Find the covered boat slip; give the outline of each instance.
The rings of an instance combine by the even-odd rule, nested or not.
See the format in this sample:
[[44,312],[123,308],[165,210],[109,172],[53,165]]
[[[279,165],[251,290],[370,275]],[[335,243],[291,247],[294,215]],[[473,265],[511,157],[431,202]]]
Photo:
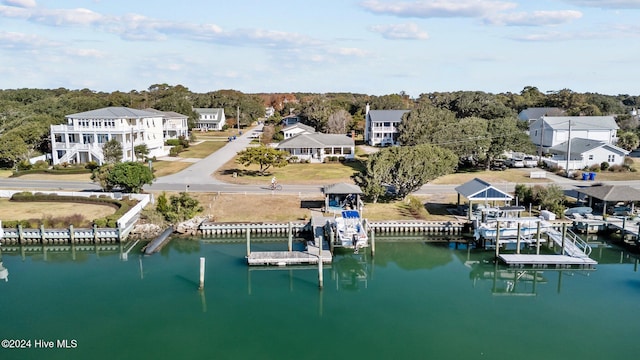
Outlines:
[[510,203],[513,199],[512,195],[493,186],[487,182],[478,178],[474,178],[474,179],[455,188],[458,194],[457,203],[458,207],[461,207],[461,196],[465,197],[468,201],[467,214],[469,220],[472,220],[472,214],[473,204],[494,204],[498,202],[505,204]]

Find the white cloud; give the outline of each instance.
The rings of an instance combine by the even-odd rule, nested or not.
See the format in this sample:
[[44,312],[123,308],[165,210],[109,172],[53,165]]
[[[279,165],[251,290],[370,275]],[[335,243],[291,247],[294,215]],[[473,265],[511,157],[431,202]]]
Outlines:
[[357,48],[337,48],[339,49],[331,50],[330,53],[341,55],[344,56],[366,57],[365,56],[369,55],[369,52],[365,50]]
[[377,25],[369,27],[372,32],[380,33],[384,38],[394,40],[399,39],[420,40],[424,40],[429,38],[428,33],[419,29],[418,25],[411,23],[406,23],[402,24]]
[[497,25],[520,26],[537,26],[560,25],[581,18],[583,14],[579,11],[571,10],[562,10],[560,11],[536,11],[528,13],[527,12],[509,13],[497,14],[489,16],[484,19],[486,23]]
[[578,6],[593,7],[605,9],[640,9],[640,1],[636,0],[565,0],[565,2]]
[[37,6],[36,1],[34,0],[4,0],[3,3],[7,5],[12,6],[24,8],[33,8]]
[[94,58],[98,59],[106,57],[105,53],[99,50],[93,49],[68,49],[66,52],[68,55],[82,57]]
[[494,13],[509,10],[515,8],[518,4],[511,2],[483,0],[434,0],[432,1],[422,0],[410,2],[394,1],[389,3],[376,0],[369,0],[359,4],[365,9],[376,14],[393,15],[403,17],[431,18],[448,17],[482,17]]
[[51,47],[58,46],[60,43],[53,42],[48,39],[35,35],[13,32],[0,32],[0,48],[11,49],[35,49],[43,47]]

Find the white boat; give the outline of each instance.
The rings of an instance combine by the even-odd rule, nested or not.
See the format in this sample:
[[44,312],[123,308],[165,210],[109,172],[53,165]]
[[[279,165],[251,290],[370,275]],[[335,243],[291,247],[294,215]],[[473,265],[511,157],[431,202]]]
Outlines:
[[356,210],[345,210],[341,212],[341,217],[337,217],[335,220],[336,227],[335,246],[338,247],[352,248],[356,251],[360,248],[368,246],[368,237],[362,223],[359,212]]
[[499,230],[500,239],[513,239],[518,237],[518,226],[520,229],[520,237],[530,237],[537,234],[538,224],[542,219],[535,217],[521,217],[520,215],[526,208],[519,206],[507,206],[509,207],[491,208],[486,208],[481,210],[482,214],[481,218],[482,220],[476,223],[474,234],[475,239],[484,239],[495,240]]
[[483,223],[476,227],[474,234],[476,239],[484,239],[495,240],[499,231],[500,239],[513,239],[518,237],[518,224],[520,224],[520,237],[530,237],[536,234],[540,220],[539,218],[531,217],[524,217],[522,218],[499,218],[495,221]]

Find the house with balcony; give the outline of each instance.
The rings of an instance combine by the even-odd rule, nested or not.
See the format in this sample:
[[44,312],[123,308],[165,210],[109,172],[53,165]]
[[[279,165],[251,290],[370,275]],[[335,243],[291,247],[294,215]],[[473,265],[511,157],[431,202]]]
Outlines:
[[613,145],[617,144],[617,131],[619,128],[615,120],[614,116],[543,116],[529,125],[529,135],[532,142],[544,152],[553,147],[565,142],[569,139],[575,139],[580,138],[599,141]]
[[122,161],[137,161],[134,151],[135,146],[145,144],[149,151],[148,157],[168,155],[164,147],[163,124],[163,115],[153,112],[123,107],[108,107],[65,116],[67,123],[62,125],[51,125],[52,161],[53,165],[64,163],[85,163],[94,161],[100,165],[104,163],[103,145],[114,138],[122,145],[123,151]]
[[213,130],[217,131],[221,131],[226,123],[226,119],[225,114],[223,108],[194,108],[194,110],[199,116],[196,123],[196,130],[206,131]]
[[404,114],[409,112],[409,110],[370,110],[368,103],[366,109],[364,139],[365,143],[374,146],[383,146],[398,145],[398,132],[397,128],[401,121]]
[[189,138],[188,129],[188,116],[171,111],[162,111],[150,108],[144,109],[144,110],[158,114],[162,116],[163,122],[163,134],[164,140],[171,139],[176,139],[180,137]]

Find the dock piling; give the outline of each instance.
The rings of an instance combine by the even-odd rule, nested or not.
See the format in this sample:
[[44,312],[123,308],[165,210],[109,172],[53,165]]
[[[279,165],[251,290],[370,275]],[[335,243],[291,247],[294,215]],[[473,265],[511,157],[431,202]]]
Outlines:
[[204,289],[205,269],[205,259],[204,257],[200,257],[200,263],[199,290],[203,290]]

